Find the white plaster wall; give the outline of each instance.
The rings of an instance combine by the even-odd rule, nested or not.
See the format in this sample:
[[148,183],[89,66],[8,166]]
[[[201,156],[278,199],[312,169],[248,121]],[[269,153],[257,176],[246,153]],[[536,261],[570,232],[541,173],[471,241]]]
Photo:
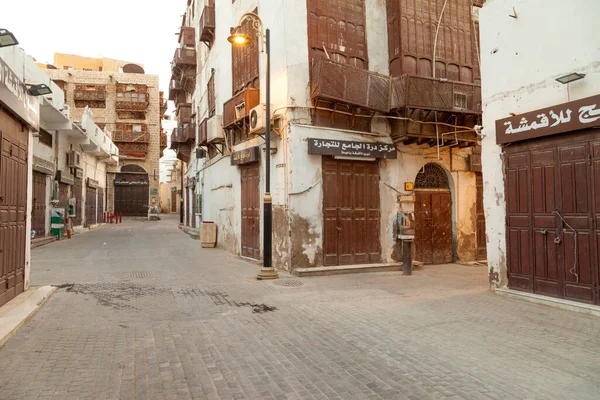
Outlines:
[[[507,285],[506,264],[505,198],[503,178],[502,149],[496,143],[495,121],[507,117],[512,113],[519,114],[591,96],[600,93],[600,43],[598,39],[597,22],[600,18],[600,3],[596,0],[573,0],[566,2],[559,0],[516,0],[510,3],[500,0],[488,0],[480,12],[483,113],[484,134],[482,156],[484,179],[484,200],[486,215],[490,285],[503,286]],[[554,79],[569,72],[579,72],[587,74],[585,79],[564,86]],[[510,18],[514,5],[518,18]]]

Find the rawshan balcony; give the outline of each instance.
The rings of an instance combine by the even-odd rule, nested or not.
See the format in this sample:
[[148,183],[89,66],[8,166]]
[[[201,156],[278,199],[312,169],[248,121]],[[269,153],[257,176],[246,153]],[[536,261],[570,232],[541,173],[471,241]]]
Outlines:
[[178,127],[181,127],[182,125],[189,124],[192,122],[192,105],[189,103],[181,103],[180,105],[179,103],[176,113],[177,115]]
[[205,6],[202,13],[200,20],[200,41],[204,42],[210,47],[214,41],[215,27],[216,27],[215,20],[215,6]]
[[193,48],[195,45],[195,28],[192,27],[182,26],[180,30],[179,37],[179,41],[180,47],[189,47]]
[[186,68],[196,68],[197,62],[196,55],[196,51],[192,48],[179,48],[175,50],[172,65],[172,71],[174,76],[179,77],[179,73]]

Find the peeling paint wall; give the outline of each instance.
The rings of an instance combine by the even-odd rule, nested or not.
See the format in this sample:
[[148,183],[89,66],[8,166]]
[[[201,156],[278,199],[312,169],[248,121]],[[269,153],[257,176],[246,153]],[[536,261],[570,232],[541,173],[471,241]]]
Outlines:
[[[600,17],[600,3],[596,0],[572,0],[567,3],[559,0],[519,0],[509,3],[499,0],[488,0],[480,12],[483,116],[484,134],[482,153],[482,160],[484,179],[484,203],[486,218],[490,283],[492,287],[507,286],[506,243],[506,204],[504,186],[502,148],[496,144],[495,120],[508,117],[511,113],[519,114],[591,96],[600,93],[600,48],[597,44],[597,22]],[[585,79],[566,85],[556,82],[555,78],[571,72],[586,73]],[[516,11],[517,18],[508,17]]]

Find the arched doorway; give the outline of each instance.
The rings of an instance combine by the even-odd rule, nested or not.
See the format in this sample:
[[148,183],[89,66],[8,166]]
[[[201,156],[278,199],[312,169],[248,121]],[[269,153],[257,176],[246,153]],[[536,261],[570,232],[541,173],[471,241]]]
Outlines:
[[449,178],[442,166],[429,162],[417,175],[415,181],[415,223],[416,227],[415,238],[415,259],[428,264],[444,264],[453,262],[452,239],[452,205]]
[[145,217],[148,215],[149,199],[149,178],[147,173],[141,166],[131,164],[123,166],[120,173],[117,174],[114,182],[115,192],[114,210],[126,216],[134,216]]

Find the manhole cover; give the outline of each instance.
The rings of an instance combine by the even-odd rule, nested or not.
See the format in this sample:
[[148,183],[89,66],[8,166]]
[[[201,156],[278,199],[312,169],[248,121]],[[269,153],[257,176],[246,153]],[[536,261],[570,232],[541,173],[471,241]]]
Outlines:
[[278,286],[287,287],[298,287],[303,285],[303,283],[301,280],[289,278],[283,278],[274,281],[273,284]]
[[126,278],[149,278],[156,277],[157,275],[157,273],[153,272],[131,272],[133,273],[128,273],[123,276]]

